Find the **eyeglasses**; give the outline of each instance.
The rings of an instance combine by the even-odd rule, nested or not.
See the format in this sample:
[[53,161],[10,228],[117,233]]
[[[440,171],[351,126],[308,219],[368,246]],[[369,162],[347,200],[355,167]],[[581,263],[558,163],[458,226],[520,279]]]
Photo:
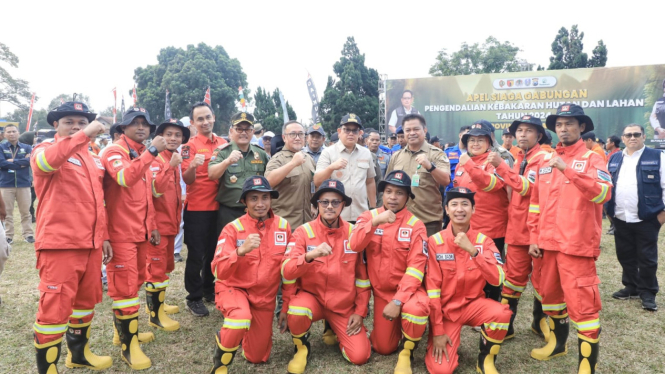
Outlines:
[[349,134],[358,134],[360,130],[361,129],[355,128],[357,129],[351,129],[344,127],[342,129],[344,133]]
[[305,133],[304,132],[300,132],[296,133],[292,132],[293,133],[289,133],[285,134],[291,139],[294,139],[299,138],[304,139],[305,135]]
[[251,133],[253,132],[253,128],[251,127],[246,128],[238,127],[234,127],[234,131],[236,131],[238,133]]
[[640,132],[636,132],[634,133],[624,133],[622,136],[625,138],[629,138],[627,139],[634,138],[640,138],[642,137],[642,133]]
[[332,207],[335,208],[339,207],[342,202],[341,200],[334,200],[330,201],[326,200],[317,200],[317,202],[325,208],[330,204],[332,204]]
[[471,138],[466,141],[470,144],[483,144],[487,143],[487,140],[484,138]]
[[403,97],[400,99],[405,100],[410,100],[413,98],[411,97]]

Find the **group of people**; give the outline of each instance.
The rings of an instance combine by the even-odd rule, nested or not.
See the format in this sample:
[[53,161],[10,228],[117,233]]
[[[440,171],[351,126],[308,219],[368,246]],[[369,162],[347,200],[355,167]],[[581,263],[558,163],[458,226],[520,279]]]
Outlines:
[[[570,323],[578,330],[579,374],[594,374],[598,362],[601,302],[595,264],[599,255],[603,204],[616,200],[617,218],[636,210],[621,204],[612,183],[625,177],[615,154],[609,165],[581,139],[595,124],[577,104],[564,104],[542,124],[541,119],[526,115],[513,122],[507,131],[517,140],[516,155],[497,144],[492,123],[482,120],[459,130],[460,144],[444,151],[427,141],[427,120],[416,112],[402,115],[398,128],[405,141],[398,151],[383,150],[378,132],[364,129],[361,119],[351,112],[343,117],[337,129],[337,141],[324,146],[324,129],[290,120],[282,126],[282,148],[271,142],[270,155],[255,141],[265,135],[251,114],[242,112],[231,117],[228,141],[212,133],[216,115],[207,103],[197,103],[190,109],[190,127],[175,119],[156,125],[145,108],[131,107],[114,129],[119,136],[97,156],[88,145],[105,128],[83,102],[67,102],[49,112],[48,121],[56,130],[55,140],[35,146],[29,158],[38,199],[36,243],[40,298],[34,333],[38,373],[56,373],[64,335],[69,351],[65,366],[100,370],[112,366],[112,358],[93,355],[88,344],[95,305],[102,300],[101,267],[106,264],[109,296],[113,299],[114,338],[128,367],[139,371],[153,365],[139,345],[154,340],[152,332],[139,332],[139,290],[143,287],[150,326],[167,331],[179,330],[179,323],[170,317],[179,307],[167,304],[165,296],[174,262],[175,237],[184,221],[184,240],[188,250],[184,276],[188,311],[201,318],[210,314],[203,300],[213,302],[225,318],[216,339],[212,373],[228,373],[241,345],[243,358],[254,364],[268,361],[272,347],[273,315],[281,333],[291,333],[295,352],[287,367],[289,373],[304,373],[311,354],[312,324],[323,319],[323,343],[339,346],[342,356],[352,364],[365,365],[373,351],[383,356],[398,352],[395,373],[411,373],[413,354],[429,325],[425,363],[430,373],[452,373],[457,367],[461,328],[467,324],[481,332],[477,368],[480,373],[498,373],[495,363],[503,340],[516,337],[514,322],[520,297],[530,278],[534,291],[532,330],[544,339],[545,346],[531,350],[531,358],[544,361],[566,354]],[[643,291],[643,262],[632,261],[623,268],[628,299]],[[665,179],[650,177],[661,159],[651,156],[637,173],[639,181],[665,183]],[[639,195],[639,219],[653,219],[652,214],[659,208]],[[561,139],[554,152],[540,147],[550,139],[549,129]],[[369,336],[364,323],[373,296],[373,327]],[[638,189],[652,193],[655,186],[638,183]],[[639,138],[628,129],[627,146]],[[628,276],[630,265],[640,270]],[[180,179],[188,186],[183,194]],[[143,144],[154,133],[149,146]]]

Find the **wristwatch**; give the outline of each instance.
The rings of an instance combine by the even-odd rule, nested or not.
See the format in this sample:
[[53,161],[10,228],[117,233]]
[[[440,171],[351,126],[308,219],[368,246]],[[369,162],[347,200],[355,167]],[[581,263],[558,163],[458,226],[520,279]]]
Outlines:
[[155,157],[157,157],[159,153],[156,147],[155,146],[151,146],[148,148],[148,152]]
[[396,299],[391,300],[396,304],[394,305],[401,306],[402,304],[402,302]]
[[431,165],[431,169],[427,169],[427,172],[431,173],[435,168],[436,170],[436,167],[434,163],[431,163],[432,167]]

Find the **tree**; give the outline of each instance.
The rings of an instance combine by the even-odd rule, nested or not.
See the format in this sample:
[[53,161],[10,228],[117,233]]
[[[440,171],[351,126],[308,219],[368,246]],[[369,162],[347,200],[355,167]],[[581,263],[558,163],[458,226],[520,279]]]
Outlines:
[[460,50],[449,55],[445,49],[441,50],[437,56],[436,61],[430,68],[429,73],[433,76],[468,75],[475,74],[512,72],[518,71],[533,70],[533,65],[524,60],[517,59],[517,54],[521,51],[518,47],[507,41],[502,43],[492,36],[489,36],[481,47],[478,43],[470,45],[466,42],[462,43]]
[[341,58],[333,66],[333,70],[338,79],[329,76],[322,100],[319,108],[324,128],[328,133],[335,132],[342,117],[346,114],[352,112],[360,117],[365,128],[369,127],[378,128],[378,110],[379,106],[378,91],[379,74],[376,70],[365,66],[365,55],[360,53],[359,49],[353,37],[348,37],[344,45]]
[[548,70],[573,69],[578,68],[604,67],[607,61],[607,48],[602,40],[599,41],[597,46],[593,49],[591,59],[588,58],[588,54],[583,52],[583,43],[584,33],[579,31],[577,25],[572,25],[570,32],[564,27],[560,29],[551,46],[553,55],[550,59]]
[[6,64],[13,68],[18,68],[19,58],[9,50],[8,46],[0,42],[0,102],[8,102],[19,108],[28,106],[27,102],[31,99],[31,94],[27,80],[13,78],[11,75],[2,65]]
[[[227,130],[231,116],[236,112],[235,103],[238,96],[238,87],[246,85],[246,76],[238,60],[230,58],[227,52],[220,46],[211,47],[203,43],[196,45],[188,45],[186,49],[171,47],[163,48],[157,57],[158,64],[135,68],[134,79],[137,84],[138,105],[147,109],[154,123],[164,120],[165,94],[167,88],[170,92],[170,99],[172,116],[178,118],[188,115],[192,104],[203,100],[206,89],[210,86],[213,110],[216,118],[214,130],[217,134],[221,134]],[[247,89],[244,95],[250,94]]]
[[[279,95],[279,88],[275,89],[272,94],[259,86],[254,97],[255,107],[253,114],[255,118],[256,122],[260,122],[266,131],[271,131],[277,134],[281,134],[282,127],[284,123],[283,112]],[[297,116],[288,101],[286,103],[289,120],[296,120]]]
[[[45,109],[34,109],[32,119],[31,130],[44,129],[49,129],[53,127],[47,121],[47,115],[50,110],[61,105],[61,100],[65,101],[72,101],[73,95],[71,94],[60,94],[51,100],[49,106]],[[22,106],[17,108],[12,112],[7,114],[5,118],[6,119],[11,122],[19,122],[19,132],[24,132],[27,127],[27,123],[26,123],[29,111],[29,106]],[[88,104],[89,102],[89,96],[81,94],[77,94],[76,100]],[[90,110],[94,112],[94,109],[90,108]]]

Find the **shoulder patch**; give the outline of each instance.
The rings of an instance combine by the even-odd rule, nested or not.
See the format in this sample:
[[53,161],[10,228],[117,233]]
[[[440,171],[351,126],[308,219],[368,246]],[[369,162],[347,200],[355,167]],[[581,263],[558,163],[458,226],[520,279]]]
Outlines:
[[181,155],[183,159],[189,159],[190,157],[190,146],[188,145],[183,145],[181,148]]
[[220,145],[215,149],[222,150],[226,148],[226,147],[230,146],[230,144],[232,143],[228,142],[226,143],[225,143],[221,145]]
[[597,175],[598,179],[603,181],[610,182],[611,182],[611,177],[609,173],[599,169],[597,169]]
[[502,265],[504,264],[503,260],[500,253],[494,252],[493,254],[497,262]]
[[536,176],[536,172],[535,170],[531,170],[528,172],[527,179],[531,184],[535,183]]

